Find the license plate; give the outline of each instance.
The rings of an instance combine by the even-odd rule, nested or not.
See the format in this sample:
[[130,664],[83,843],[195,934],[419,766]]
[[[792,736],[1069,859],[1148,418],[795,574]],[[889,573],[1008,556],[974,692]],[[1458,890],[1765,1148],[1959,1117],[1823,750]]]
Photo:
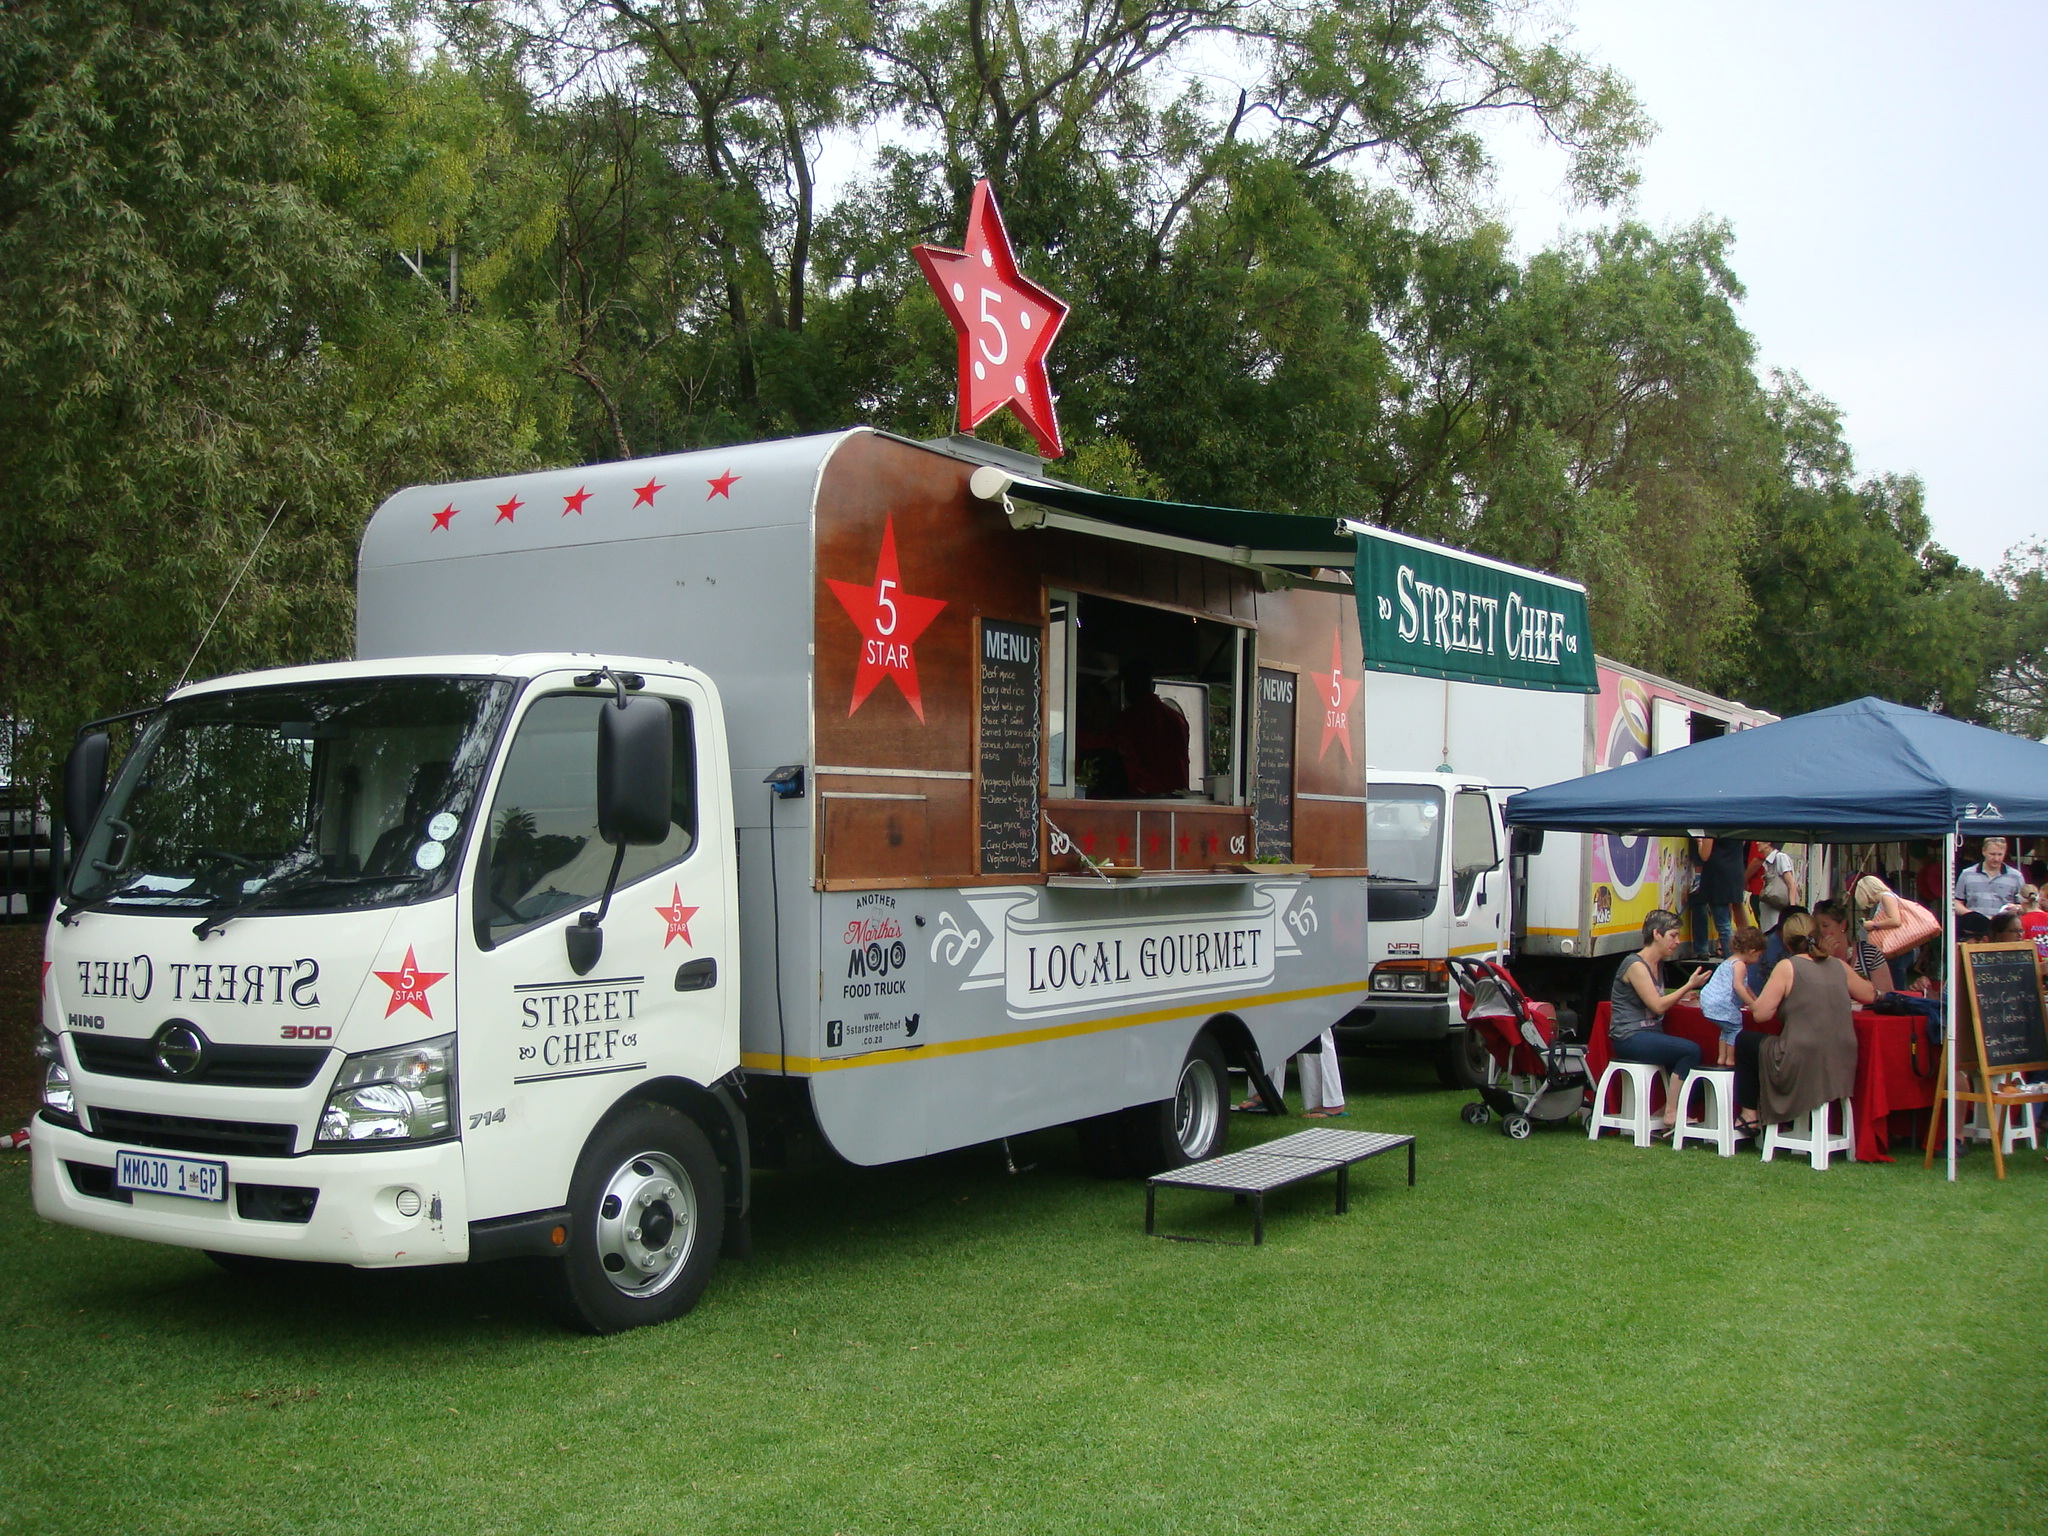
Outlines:
[[227,1184],[225,1163],[125,1150],[117,1151],[115,1186],[126,1190],[218,1202],[225,1201]]

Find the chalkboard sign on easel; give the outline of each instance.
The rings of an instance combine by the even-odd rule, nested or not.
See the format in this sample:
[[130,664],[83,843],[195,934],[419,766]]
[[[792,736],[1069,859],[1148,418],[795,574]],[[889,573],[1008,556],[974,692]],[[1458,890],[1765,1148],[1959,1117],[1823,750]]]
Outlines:
[[980,627],[977,721],[977,797],[981,872],[989,874],[1036,874],[1040,869],[1038,828],[1040,775],[1042,634],[1039,626],[983,618]]
[[[2017,1105],[2048,1102],[2048,1086],[2017,1081],[2015,1074],[2048,1069],[2048,993],[2044,993],[2036,950],[2030,941],[1960,945],[1964,990],[1958,999],[1968,1016],[1969,1035],[1958,1053],[1956,1040],[1945,1042],[1936,1108],[1924,1162],[1930,1166],[1943,1121],[1941,1103],[1954,1104],[1982,1103],[1989,1111],[1993,1160],[1999,1179],[2005,1178],[2003,1146],[2007,1110]],[[1955,1088],[1953,1061],[1972,1079],[1969,1090]]]
[[1293,855],[1293,820],[1296,785],[1295,766],[1297,676],[1291,671],[1261,666],[1257,670],[1254,824],[1256,856],[1290,861]]
[[2030,941],[2004,944],[1964,945],[1963,951],[1968,977],[1968,996],[1980,1047],[1981,1063],[1987,1071],[2011,1072],[2048,1068],[2048,1016],[2034,947]]

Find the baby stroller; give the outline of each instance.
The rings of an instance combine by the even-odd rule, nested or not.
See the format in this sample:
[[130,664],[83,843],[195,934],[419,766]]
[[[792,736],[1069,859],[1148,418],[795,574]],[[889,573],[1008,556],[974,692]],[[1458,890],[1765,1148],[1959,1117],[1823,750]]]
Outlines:
[[1478,1089],[1482,1102],[1466,1104],[1460,1112],[1466,1123],[1479,1127],[1498,1114],[1502,1133],[1511,1139],[1526,1140],[1537,1123],[1560,1124],[1582,1108],[1590,1084],[1583,1045],[1560,1042],[1554,1006],[1528,998],[1505,968],[1495,961],[1452,957],[1448,962],[1460,990],[1460,1010],[1469,1028],[1477,1033],[1489,1052],[1488,1082]]

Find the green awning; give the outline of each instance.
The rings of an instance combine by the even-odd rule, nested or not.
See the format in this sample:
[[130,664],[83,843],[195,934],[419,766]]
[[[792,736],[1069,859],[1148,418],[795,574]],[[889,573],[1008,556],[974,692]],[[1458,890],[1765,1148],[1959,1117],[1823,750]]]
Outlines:
[[988,500],[1004,499],[1012,526],[1054,528],[1200,556],[1251,569],[1297,578],[1295,585],[1318,567],[1349,569],[1356,558],[1357,540],[1334,520],[1324,517],[1270,513],[1127,497],[1034,480],[1017,479],[990,465],[975,474],[974,492]]

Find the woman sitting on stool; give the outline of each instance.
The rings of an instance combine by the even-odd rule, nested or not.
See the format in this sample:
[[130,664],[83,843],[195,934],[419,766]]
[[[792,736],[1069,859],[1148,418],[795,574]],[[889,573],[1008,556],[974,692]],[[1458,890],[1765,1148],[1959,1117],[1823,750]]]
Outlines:
[[1655,1135],[1669,1134],[1683,1076],[1699,1065],[1703,1055],[1697,1043],[1665,1034],[1658,1023],[1674,1004],[1692,999],[1712,973],[1699,967],[1681,988],[1667,993],[1660,990],[1661,965],[1679,948],[1679,918],[1670,911],[1659,909],[1650,913],[1643,922],[1643,947],[1625,960],[1615,977],[1610,994],[1609,1038],[1611,1055],[1616,1060],[1642,1063],[1665,1068],[1664,1114],[1654,1123]]
[[1785,919],[1781,932],[1789,957],[1777,963],[1751,1010],[1754,1020],[1767,1023],[1783,1009],[1784,1020],[1778,1036],[1746,1028],[1736,1039],[1736,1095],[1742,1110],[1738,1128],[1754,1135],[1763,1125],[1783,1122],[1852,1093],[1858,1056],[1851,1002],[1869,1004],[1877,995],[1870,981],[1823,949],[1813,916],[1802,914]]

